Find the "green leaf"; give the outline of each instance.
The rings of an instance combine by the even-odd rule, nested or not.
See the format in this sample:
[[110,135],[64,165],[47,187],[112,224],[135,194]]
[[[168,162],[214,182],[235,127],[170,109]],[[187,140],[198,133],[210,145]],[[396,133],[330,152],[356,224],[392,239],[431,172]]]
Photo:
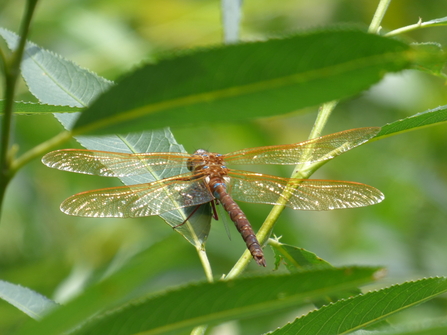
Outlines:
[[359,329],[367,327],[405,309],[421,303],[447,291],[447,278],[430,278],[412,282],[408,282],[377,291],[364,294],[346,300],[342,300],[312,312],[302,317],[280,329],[271,333],[275,335],[290,334],[346,334]]
[[442,71],[446,63],[445,53],[444,52],[441,45],[438,43],[429,42],[427,43],[416,43],[412,44],[412,47],[418,50],[420,55],[415,63],[414,68],[427,72],[434,75],[440,76],[442,75]]
[[[107,89],[112,83],[58,55],[43,49],[31,42],[27,42],[25,50],[25,56],[21,66],[22,74],[32,94],[45,104],[56,105],[63,104],[84,107],[90,104],[96,97]],[[185,152],[184,148],[176,142],[171,132],[167,128],[150,132],[122,135],[113,135],[97,137],[76,137],[79,143],[87,149],[131,153],[160,152]],[[172,227],[177,227],[176,231],[181,234],[192,244],[198,248],[202,246],[209,233],[210,228],[211,208],[204,204],[186,223],[182,224],[194,208],[187,208],[169,212],[161,215],[162,219]],[[168,171],[150,171],[143,175],[119,178],[126,185],[147,183],[182,173],[188,172],[186,166],[181,169]],[[71,129],[75,121],[79,117],[79,113],[67,113],[55,115],[66,129]],[[4,38],[11,49],[15,48],[19,40],[17,35],[0,27],[0,35]],[[53,107],[47,106],[54,112],[72,111],[74,108],[57,106]],[[42,105],[32,105],[39,109]],[[19,108],[23,108],[23,104],[19,104]]]
[[[268,244],[272,247],[275,257],[275,266],[277,270],[281,263],[284,263],[288,270],[292,273],[300,271],[304,269],[319,268],[319,269],[326,268],[333,268],[333,266],[315,254],[302,248],[300,248],[290,245],[284,244],[274,240],[270,239]],[[335,295],[324,297],[318,300],[313,301],[315,306],[320,307],[331,302],[334,302],[340,299],[350,297],[361,293],[361,291],[357,289],[353,289],[343,292],[338,292]]]
[[381,139],[390,136],[409,131],[429,126],[437,125],[443,123],[447,121],[447,104],[430,110],[425,111],[403,119],[384,125],[381,130],[376,136],[373,140]]
[[39,320],[59,305],[42,295],[25,287],[0,280],[0,297],[11,304],[34,319]]
[[410,66],[410,61],[415,55],[407,45],[398,41],[358,31],[340,29],[304,33],[283,39],[273,39],[261,42],[246,43],[185,52],[180,55],[162,60],[157,64],[148,64],[126,76],[107,92],[99,97],[80,117],[73,130],[78,133],[119,133],[172,126],[195,125],[199,123],[232,122],[281,114],[335,99],[341,99],[360,92],[381,79],[386,72],[398,71]]
[[431,20],[421,23],[421,26],[442,26],[447,25],[447,17],[442,17],[444,18],[440,18]]
[[278,241],[269,240],[269,245],[271,246],[275,256],[275,267],[278,268],[280,263],[284,263],[287,268],[290,272],[296,272],[303,269],[311,267],[326,268],[332,268],[332,265],[319,257],[315,254],[302,248],[297,247],[281,243]]
[[[374,279],[377,268],[355,268],[323,269],[284,276],[272,276],[245,278],[227,282],[205,283],[191,285],[136,301],[117,309],[107,312],[92,319],[73,333],[78,335],[97,334],[119,335],[134,334],[160,334],[179,333],[201,324],[213,324],[235,319],[267,315],[272,312],[291,308],[305,303],[310,299],[318,297],[362,284]],[[265,288],[261,293],[258,288]]]
[[145,285],[158,276],[165,275],[167,270],[187,268],[198,261],[185,257],[185,249],[189,246],[185,243],[178,243],[178,238],[172,236],[153,245],[130,259],[123,267],[97,283],[85,289],[83,293],[46,316],[37,324],[33,319],[21,327],[19,334],[46,335],[60,334],[82,323],[88,318],[100,311],[127,300],[132,296],[140,296],[142,291],[147,292]]
[[[81,109],[77,107],[61,106],[56,106],[47,104],[27,102],[14,102],[14,114],[33,115],[51,113],[65,113],[69,112],[70,113],[79,112]],[[3,111],[4,100],[0,100],[0,115]]]
[[[93,99],[99,94],[105,91],[111,86],[112,82],[108,81],[85,69],[80,68],[78,65],[56,54],[42,48],[31,42],[27,41],[21,66],[22,75],[29,88],[30,92],[42,102],[54,105],[84,107],[90,104]],[[5,40],[8,46],[11,50],[15,50],[19,40],[16,34],[4,28],[0,28],[0,34]]]

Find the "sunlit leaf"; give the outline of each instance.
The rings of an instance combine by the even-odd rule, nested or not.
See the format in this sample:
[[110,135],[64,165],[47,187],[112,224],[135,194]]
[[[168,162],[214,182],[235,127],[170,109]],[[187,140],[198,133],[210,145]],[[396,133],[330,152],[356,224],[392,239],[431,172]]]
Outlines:
[[34,319],[39,320],[58,306],[56,303],[40,294],[28,288],[1,280],[0,281],[0,298],[8,302]]
[[[84,107],[90,104],[95,97],[109,88],[112,82],[108,81],[85,69],[80,68],[78,65],[50,51],[44,49],[31,42],[27,41],[21,66],[22,75],[26,82],[31,93],[43,103],[55,105],[68,106]],[[6,41],[10,49],[14,50],[18,44],[18,35],[4,28],[0,28],[0,34]]]
[[[27,42],[21,67],[22,74],[31,92],[44,104],[84,107],[89,105],[96,97],[110,87],[113,83],[93,73],[58,55],[44,49],[31,42]],[[76,137],[79,143],[87,149],[131,153],[158,152],[185,152],[183,146],[177,143],[169,129],[160,129],[149,133],[149,131],[124,135],[113,135],[97,137]],[[191,243],[197,247],[201,247],[209,234],[211,213],[209,206],[201,206],[198,212],[186,224],[180,225],[183,223],[192,209],[179,210],[166,213],[161,216],[171,227],[182,225],[175,230],[180,233]],[[181,169],[166,171],[150,171],[143,175],[120,178],[123,183],[127,185],[150,182],[188,171],[185,167]],[[79,116],[79,113],[54,114],[66,129],[71,129]],[[18,37],[15,33],[0,27],[0,34],[6,41],[9,47],[13,49],[17,46]],[[53,112],[62,112],[64,107],[53,107]],[[36,109],[41,109],[41,105],[37,105]]]

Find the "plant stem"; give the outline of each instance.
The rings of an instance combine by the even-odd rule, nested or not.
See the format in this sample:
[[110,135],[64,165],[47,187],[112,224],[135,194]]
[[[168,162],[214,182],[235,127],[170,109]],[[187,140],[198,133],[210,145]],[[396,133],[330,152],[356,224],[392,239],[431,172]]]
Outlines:
[[203,247],[196,247],[198,254],[204,270],[206,277],[208,282],[212,283],[214,280],[213,278],[211,266],[205,250]]
[[241,12],[242,0],[221,0],[221,9],[223,26],[224,38],[224,42],[227,44],[235,43],[239,42],[239,37],[240,23],[242,14]]
[[325,103],[319,108],[319,112],[317,116],[317,118],[311,131],[309,137],[309,139],[320,137],[324,127],[326,124],[332,112],[335,108],[338,103],[338,101],[333,101]]
[[28,0],[25,12],[25,16],[22,25],[20,34],[21,36],[18,47],[15,51],[13,51],[10,60],[4,58],[5,90],[5,100],[2,127],[0,150],[0,163],[2,175],[7,175],[9,162],[8,157],[8,153],[10,137],[12,125],[12,118],[15,92],[17,80],[20,72],[20,66],[24,51],[31,21],[34,10],[38,0]]
[[36,146],[22,155],[12,162],[10,169],[11,174],[14,175],[17,171],[31,160],[40,156],[68,140],[72,137],[72,131],[65,131],[60,133],[54,137]]
[[[274,225],[285,206],[284,205],[291,195],[291,193],[286,190],[279,201],[277,205],[275,205],[259,230],[256,236],[261,245],[265,244],[272,233]],[[327,122],[330,115],[339,101],[333,101],[324,104],[320,107],[318,115],[308,139],[312,139],[321,136],[322,131]],[[368,30],[371,33],[377,34],[380,29],[380,25],[391,0],[380,0],[380,1]],[[319,168],[326,162],[319,162],[311,165],[305,164],[298,164],[292,175],[292,178],[301,179],[307,179]],[[234,278],[240,275],[248,265],[251,259],[250,251],[246,250],[225,278],[227,280]],[[311,154],[311,147],[308,151],[308,155],[303,155],[303,161],[305,161],[307,156]]]
[[393,36],[406,32],[422,28],[433,26],[437,26],[440,24],[434,21],[436,20],[426,22],[422,22],[421,18],[419,21],[415,24],[410,25],[396,29],[385,34],[385,36]]
[[[278,202],[278,204],[274,206],[259,230],[256,236],[261,245],[265,244],[269,238],[273,230],[273,228],[281,213],[285,207],[285,204],[291,195],[290,192],[285,191]],[[309,139],[318,138],[327,122],[330,115],[337,105],[337,101],[333,101],[324,104],[319,108],[319,112],[313,127],[309,136]],[[247,249],[225,278],[227,280],[237,277],[243,272],[250,262],[252,257],[248,249]],[[320,162],[310,166],[301,164],[296,167],[292,175],[292,178],[297,178],[304,179],[309,178],[311,174],[317,170],[323,164]],[[311,152],[309,149],[309,156]],[[308,157],[305,154],[304,157]]]
[[368,30],[369,33],[376,34],[378,33],[380,29],[380,25],[386,12],[391,0],[380,0],[379,4],[374,15],[371,23]]
[[12,125],[13,110],[14,104],[14,99],[17,81],[20,71],[20,66],[23,55],[30,26],[34,11],[38,0],[28,0],[26,5],[25,12],[20,31],[20,40],[17,49],[12,52],[10,60],[2,54],[3,68],[5,79],[5,87],[4,98],[5,100],[3,114],[1,129],[0,150],[0,217],[1,215],[3,201],[7,186],[9,182],[14,174],[11,170],[11,166],[14,158],[9,153]]

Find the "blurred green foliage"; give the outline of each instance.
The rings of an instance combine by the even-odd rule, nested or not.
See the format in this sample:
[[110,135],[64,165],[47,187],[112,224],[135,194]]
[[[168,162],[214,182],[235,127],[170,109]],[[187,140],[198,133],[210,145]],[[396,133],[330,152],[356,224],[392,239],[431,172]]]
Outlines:
[[[306,248],[335,265],[359,264],[385,265],[390,273],[386,280],[393,283],[418,277],[447,274],[445,237],[447,233],[447,154],[445,126],[435,126],[375,142],[346,154],[322,168],[314,177],[362,182],[377,187],[387,196],[383,203],[372,207],[330,212],[304,212],[285,210],[274,232],[285,243]],[[8,188],[0,232],[0,275],[2,279],[23,285],[62,302],[115,262],[122,262],[136,252],[158,242],[183,244],[184,266],[164,273],[147,283],[149,290],[205,277],[194,249],[159,218],[131,219],[88,219],[66,216],[59,211],[58,203],[76,192],[120,184],[117,180],[66,173],[49,169],[36,160],[19,172]],[[56,1],[42,1],[39,5],[29,39],[111,80],[142,62],[157,59],[162,52],[221,43],[220,1],[214,0]],[[365,126],[379,126],[447,103],[447,89],[439,78],[415,71],[407,71],[386,78],[364,94],[339,104],[325,129],[325,133]],[[245,0],[241,40],[255,40],[304,28],[348,22],[368,26],[377,2],[329,0],[308,1],[286,0],[279,2],[263,0]],[[243,123],[175,129],[174,134],[190,153],[201,147],[223,153],[249,147],[299,142],[306,139],[316,116],[316,106],[282,117]],[[213,223],[207,247],[216,274],[227,272],[246,247],[231,226],[233,238],[228,239],[221,221]],[[420,17],[427,20],[442,16],[442,4],[434,1],[409,0],[392,3],[382,24],[384,31],[415,23]],[[62,128],[51,116],[18,116],[15,137],[22,152],[57,134]],[[0,6],[0,25],[17,32],[24,1],[1,1]],[[5,302],[0,301],[0,333],[6,334],[27,317]],[[409,41],[447,43],[445,28],[437,27],[413,31],[401,37]],[[401,318],[417,315],[445,315],[447,308],[445,299],[438,298],[430,303],[402,314]],[[255,228],[259,227],[271,207],[262,205],[240,204]],[[286,167],[269,167],[262,172],[286,176],[292,172]],[[246,320],[241,329],[256,333],[256,320]],[[23,83],[17,100],[32,100]],[[272,254],[267,250],[267,261],[273,265]],[[66,147],[79,147],[73,139]],[[252,271],[263,271],[252,264]]]

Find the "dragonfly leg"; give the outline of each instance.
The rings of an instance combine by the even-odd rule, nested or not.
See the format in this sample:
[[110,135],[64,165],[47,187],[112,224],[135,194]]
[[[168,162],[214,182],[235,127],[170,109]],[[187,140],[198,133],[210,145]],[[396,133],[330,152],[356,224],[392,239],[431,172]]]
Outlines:
[[197,211],[200,207],[201,206],[205,204],[201,204],[196,206],[195,207],[184,221],[181,223],[172,227],[174,229],[175,229],[185,224]]
[[216,206],[220,204],[218,203],[217,199],[215,199],[215,200],[211,202],[211,204],[213,215],[212,215],[214,219],[214,220],[218,221],[219,219]]

